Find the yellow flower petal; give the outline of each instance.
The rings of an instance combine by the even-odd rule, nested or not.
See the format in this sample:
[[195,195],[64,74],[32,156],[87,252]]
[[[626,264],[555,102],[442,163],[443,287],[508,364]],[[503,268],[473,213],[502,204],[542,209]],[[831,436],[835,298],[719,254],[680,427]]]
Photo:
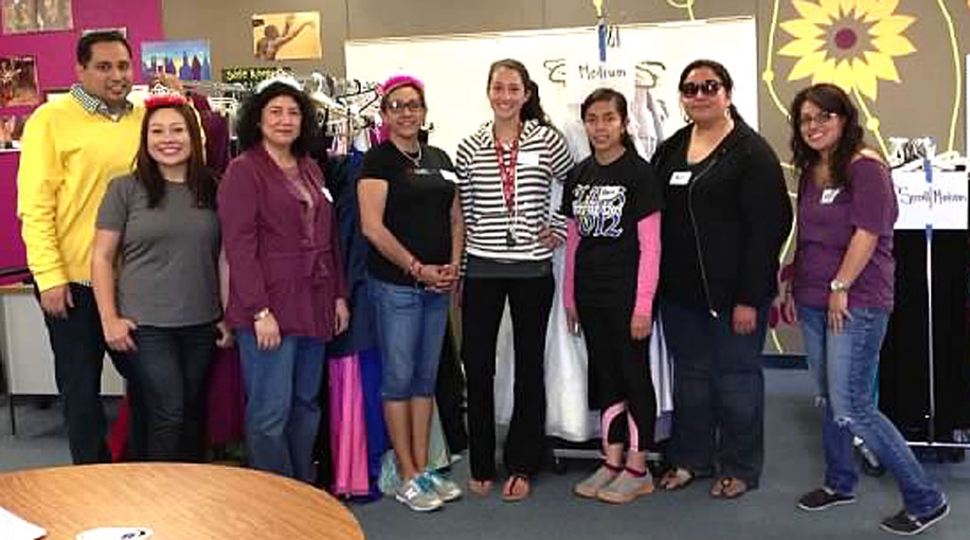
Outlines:
[[877,52],[867,51],[864,53],[867,63],[874,72],[878,78],[896,82],[900,82],[900,77],[893,61],[890,56]]
[[819,27],[815,23],[802,19],[795,19],[781,23],[780,27],[797,39],[807,39],[816,38],[824,34],[825,30]]
[[834,20],[840,18],[840,8],[841,0],[820,0],[820,6],[826,13],[830,18]]
[[835,75],[834,84],[839,86],[848,93],[851,93],[854,83],[854,76],[852,68],[848,60],[842,60],[837,65],[835,69]]
[[855,15],[856,20],[860,20],[867,16],[873,5],[877,0],[856,0]]
[[877,79],[875,71],[861,58],[856,58],[852,60],[852,67],[854,75],[854,81],[856,86],[863,95],[874,101],[877,99],[878,87]]
[[802,0],[793,0],[793,5],[802,17],[814,23],[825,25],[831,24],[831,19],[823,8],[817,4]]
[[864,20],[866,22],[874,22],[890,16],[898,6],[900,0],[873,0],[870,4],[867,15]]
[[793,68],[788,76],[787,80],[792,81],[802,79],[817,72],[824,62],[826,57],[827,52],[823,50],[811,53],[800,58]]
[[843,14],[848,15],[852,15],[857,8],[857,0],[841,0],[841,9]]
[[902,34],[906,29],[916,21],[915,17],[900,15],[893,15],[881,20],[869,29],[869,34],[873,36],[885,36]]
[[797,57],[801,57],[807,54],[814,52],[824,46],[825,41],[820,39],[797,39],[789,43],[784,47],[778,51],[778,54],[784,56]]
[[876,38],[872,40],[873,45],[881,52],[890,56],[902,56],[907,55],[916,51],[915,47],[906,37],[898,35],[887,35]]
[[836,62],[834,58],[829,58],[817,69],[813,78],[812,84],[825,83],[833,83],[835,80],[835,68]]

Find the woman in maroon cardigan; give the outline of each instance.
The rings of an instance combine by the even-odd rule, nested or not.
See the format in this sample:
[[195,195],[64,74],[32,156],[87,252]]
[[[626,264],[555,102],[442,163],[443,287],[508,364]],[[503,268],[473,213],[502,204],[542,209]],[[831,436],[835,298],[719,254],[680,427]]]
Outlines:
[[324,343],[347,328],[349,318],[343,269],[338,248],[335,209],[319,168],[306,154],[316,129],[313,107],[295,79],[275,79],[259,85],[255,95],[243,106],[237,130],[244,152],[229,165],[219,189],[218,207],[225,253],[229,264],[230,290],[226,320],[236,331],[241,352],[246,396],[246,437],[251,466],[312,483],[312,453],[321,414],[317,402],[324,366]]

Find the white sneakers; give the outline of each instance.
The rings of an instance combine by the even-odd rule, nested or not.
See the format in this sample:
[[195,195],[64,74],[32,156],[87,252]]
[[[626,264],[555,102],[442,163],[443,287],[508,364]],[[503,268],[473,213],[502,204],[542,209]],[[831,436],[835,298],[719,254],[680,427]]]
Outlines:
[[405,482],[396,490],[395,497],[398,501],[404,504],[414,511],[419,512],[427,512],[436,510],[442,507],[444,503],[454,501],[462,496],[462,491],[458,485],[436,472],[430,470]]

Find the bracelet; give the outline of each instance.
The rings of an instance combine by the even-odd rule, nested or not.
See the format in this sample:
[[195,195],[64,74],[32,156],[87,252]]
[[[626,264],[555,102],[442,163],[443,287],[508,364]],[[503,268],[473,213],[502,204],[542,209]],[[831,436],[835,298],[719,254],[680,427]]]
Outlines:
[[415,279],[420,279],[420,273],[423,267],[420,262],[416,259],[412,259],[411,263],[409,264],[407,272]]
[[254,321],[260,321],[268,317],[272,314],[269,308],[264,308],[257,312],[254,316]]

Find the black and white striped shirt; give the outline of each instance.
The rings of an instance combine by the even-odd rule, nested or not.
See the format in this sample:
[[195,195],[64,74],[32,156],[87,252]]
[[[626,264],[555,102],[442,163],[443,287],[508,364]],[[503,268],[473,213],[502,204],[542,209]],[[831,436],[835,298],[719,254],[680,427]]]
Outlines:
[[[538,242],[538,233],[541,225],[548,224],[559,237],[565,238],[565,219],[550,197],[552,182],[564,180],[573,163],[569,150],[561,134],[551,127],[541,125],[537,120],[526,121],[519,141],[519,149],[515,180],[515,203],[513,213],[506,208],[494,139],[492,122],[485,123],[477,132],[461,141],[458,148],[455,164],[465,228],[466,254],[489,259],[509,261],[540,261],[550,259],[553,252]],[[510,230],[514,230],[515,242],[513,246],[508,245],[507,238]]]

